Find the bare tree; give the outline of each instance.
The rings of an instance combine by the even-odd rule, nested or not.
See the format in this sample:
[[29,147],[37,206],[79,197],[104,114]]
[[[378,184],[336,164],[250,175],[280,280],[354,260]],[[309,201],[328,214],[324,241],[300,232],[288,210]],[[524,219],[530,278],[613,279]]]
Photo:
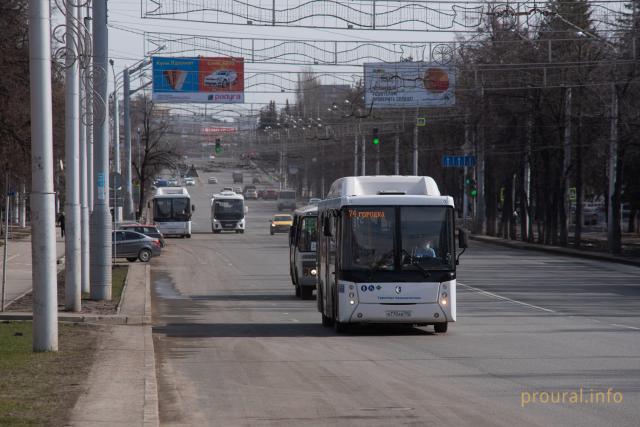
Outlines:
[[138,178],[139,192],[139,207],[137,215],[139,219],[144,209],[148,190],[152,187],[153,177],[163,170],[175,168],[177,163],[181,156],[181,152],[176,141],[172,138],[168,121],[169,110],[158,107],[145,94],[137,98],[134,103],[134,109],[140,131],[140,142],[139,147],[132,151],[132,164]]

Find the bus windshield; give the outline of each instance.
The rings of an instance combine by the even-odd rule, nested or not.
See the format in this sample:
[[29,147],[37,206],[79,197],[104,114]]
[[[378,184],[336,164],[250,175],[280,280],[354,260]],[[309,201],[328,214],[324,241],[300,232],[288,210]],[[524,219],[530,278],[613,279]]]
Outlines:
[[244,213],[243,200],[237,199],[214,199],[214,218],[223,220],[228,219],[243,219]]
[[300,234],[298,240],[298,250],[301,252],[315,252],[317,243],[317,217],[312,216],[301,217]]
[[386,271],[454,270],[452,218],[449,208],[438,206],[416,206],[386,207],[350,207],[344,211],[343,219],[342,268],[346,270]]
[[176,222],[189,221],[191,217],[190,204],[190,199],[185,197],[179,198],[156,198],[154,201],[154,222]]

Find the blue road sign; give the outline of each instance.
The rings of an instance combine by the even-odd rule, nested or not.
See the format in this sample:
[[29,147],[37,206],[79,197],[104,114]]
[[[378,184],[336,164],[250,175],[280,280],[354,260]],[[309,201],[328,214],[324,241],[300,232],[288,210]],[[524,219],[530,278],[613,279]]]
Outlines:
[[442,161],[443,167],[472,167],[476,165],[476,157],[472,155],[454,156],[450,156],[444,155]]

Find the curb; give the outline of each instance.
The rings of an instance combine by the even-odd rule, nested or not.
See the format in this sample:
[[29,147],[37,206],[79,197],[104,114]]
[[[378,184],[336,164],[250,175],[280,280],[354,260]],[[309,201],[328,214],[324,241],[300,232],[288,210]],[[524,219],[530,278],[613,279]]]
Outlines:
[[152,317],[150,273],[150,266],[145,264],[145,300],[143,320],[143,324],[145,329],[144,338],[144,390],[143,425],[148,426],[159,426],[159,412],[158,391],[155,360],[155,353],[152,330]]
[[490,236],[478,235],[472,235],[468,237],[472,240],[498,245],[515,249],[528,250],[551,253],[579,258],[589,259],[608,262],[623,264],[636,267],[640,267],[640,260],[628,259],[604,253],[595,253],[583,251],[575,249],[535,244],[517,241],[511,241]]

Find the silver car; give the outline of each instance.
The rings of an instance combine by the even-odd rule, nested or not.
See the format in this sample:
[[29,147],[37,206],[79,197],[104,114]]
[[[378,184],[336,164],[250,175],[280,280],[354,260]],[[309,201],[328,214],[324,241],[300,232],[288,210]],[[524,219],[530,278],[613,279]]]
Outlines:
[[149,237],[135,231],[123,230],[117,230],[112,232],[112,253],[115,258],[126,258],[129,262],[134,262],[138,259],[142,262],[148,262],[153,257],[161,255],[161,244],[159,239]]

